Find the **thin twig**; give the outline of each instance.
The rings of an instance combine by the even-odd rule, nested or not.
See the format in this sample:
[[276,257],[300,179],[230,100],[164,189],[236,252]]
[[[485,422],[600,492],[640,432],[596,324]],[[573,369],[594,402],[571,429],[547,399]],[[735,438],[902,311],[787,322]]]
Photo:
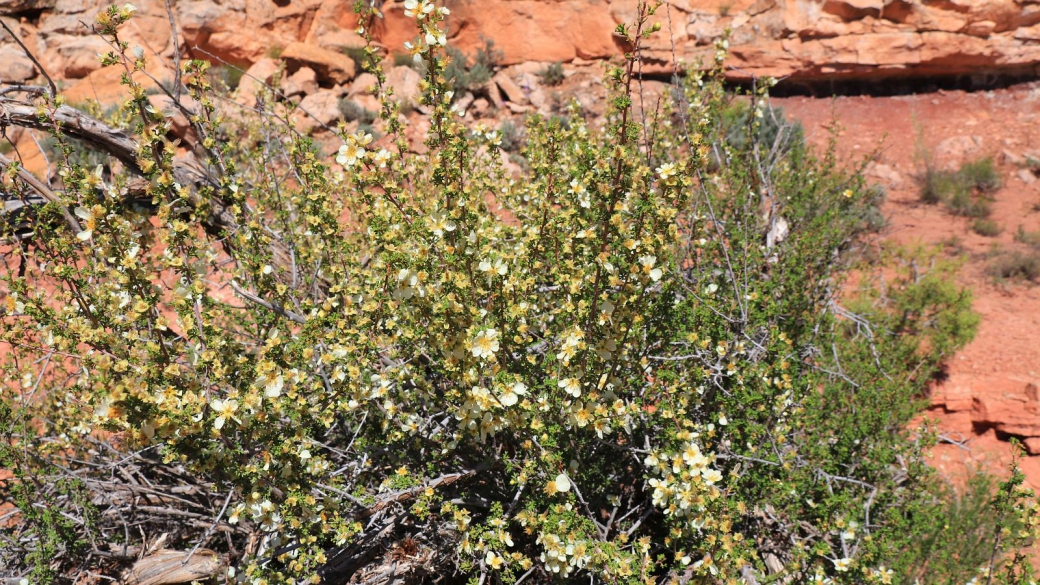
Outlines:
[[58,92],[55,83],[44,68],[16,33],[2,20],[0,20],[0,25],[12,36],[16,43],[20,46],[36,67],[48,82],[50,89],[50,96],[52,99],[56,97]]
[[0,153],[0,166],[7,168],[13,168],[18,176],[22,180],[45,199],[50,202],[60,206],[64,218],[66,222],[76,235],[83,230],[75,217],[70,213],[68,209],[54,192],[21,166],[15,163]]
[[306,324],[306,319],[302,316],[275,305],[263,299],[256,295],[245,290],[239,285],[234,280],[229,283],[235,291],[244,298],[256,304],[299,324]]
[[196,552],[210,537],[226,511],[229,504],[234,493],[234,489],[230,489],[228,493],[223,505],[220,511],[210,526],[181,563],[182,566],[186,565],[191,559]]
[[181,57],[180,53],[181,49],[178,40],[178,33],[173,9],[170,0],[165,0],[165,4],[169,20],[171,31],[171,40],[173,44],[174,54],[173,52],[175,74],[174,85],[175,97],[175,101],[179,102],[181,91],[181,70],[180,61]]

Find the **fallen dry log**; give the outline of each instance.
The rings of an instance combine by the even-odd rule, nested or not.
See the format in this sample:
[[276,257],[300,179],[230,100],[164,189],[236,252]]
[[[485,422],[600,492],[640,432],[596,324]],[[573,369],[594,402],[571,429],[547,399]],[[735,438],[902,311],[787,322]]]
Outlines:
[[[53,108],[43,107],[0,96],[0,130],[5,126],[15,126],[47,132],[59,132],[68,137],[78,139],[118,160],[135,175],[144,175],[139,162],[139,143],[125,132],[104,123],[77,109],[64,105]],[[181,185],[190,187],[196,197],[202,186],[216,187],[219,183],[213,173],[193,155],[176,158],[173,164],[173,175]],[[218,198],[212,198],[207,203],[212,211],[203,223],[208,232],[217,236],[236,230],[238,226],[226,203]],[[146,184],[141,181],[132,184],[125,195],[130,198],[141,198],[144,194]],[[41,192],[44,197],[51,198]]]
[[124,576],[123,581],[126,585],[168,585],[198,581],[204,581],[214,577],[226,567],[226,561],[223,556],[209,550],[203,549],[194,552],[167,550],[162,550],[138,560]]
[[[151,201],[147,182],[139,160],[140,144],[131,136],[71,106],[43,107],[0,95],[0,135],[8,125],[52,133],[59,132],[68,137],[77,139],[121,162],[128,170],[143,178],[129,183],[123,194],[127,201]],[[220,197],[218,171],[205,164],[194,154],[190,152],[182,156],[174,157],[172,173],[178,184],[189,188],[195,206],[208,208],[208,214],[201,219],[202,226],[211,237],[223,240],[226,235],[237,231],[240,226],[228,203]],[[23,171],[18,175],[44,199],[29,203],[57,202],[57,197],[45,184]],[[284,242],[273,241],[270,246],[274,262],[281,267],[291,267],[292,253]],[[73,230],[79,231],[75,218],[66,208],[62,208],[65,220]],[[0,167],[8,166],[10,161],[0,160]]]

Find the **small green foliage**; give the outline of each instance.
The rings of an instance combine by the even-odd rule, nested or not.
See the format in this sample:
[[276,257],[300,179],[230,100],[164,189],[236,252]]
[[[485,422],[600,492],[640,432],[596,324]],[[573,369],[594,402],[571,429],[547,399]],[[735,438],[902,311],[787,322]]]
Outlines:
[[960,235],[954,234],[940,241],[939,245],[947,256],[958,257],[963,256],[966,252],[963,240]]
[[936,204],[942,202],[951,195],[958,187],[956,180],[956,175],[953,173],[927,168],[921,182],[920,195],[921,201],[930,204]]
[[909,521],[907,527],[916,544],[906,548],[900,561],[907,566],[905,583],[940,584],[965,582],[982,567],[989,565],[993,551],[993,538],[998,522],[992,508],[997,485],[992,477],[980,471],[972,472],[959,490],[940,481],[935,488],[938,499],[920,502],[918,506],[900,511]]
[[1040,230],[1032,231],[1027,231],[1023,225],[1019,225],[1014,235],[1014,241],[1025,244],[1030,247],[1036,249],[1040,249]]
[[[94,526],[97,521],[97,512],[87,496],[87,491],[78,479],[53,466],[34,461],[34,456],[16,445],[25,441],[32,441],[36,438],[31,427],[31,413],[24,406],[13,408],[5,401],[0,401],[0,468],[13,477],[0,481],[0,501],[13,505],[19,514],[16,518],[21,538],[36,543],[20,561],[29,571],[28,578],[34,583],[53,583],[59,581],[60,573],[54,562],[57,557],[83,555],[89,551],[89,539],[95,536]],[[76,518],[62,513],[63,506],[75,507],[83,516],[78,524]],[[0,565],[0,571],[7,567]]]
[[211,79],[210,83],[220,88],[225,91],[231,91],[237,88],[246,72],[241,68],[228,64],[210,68],[209,73]]
[[553,87],[561,85],[565,79],[564,69],[561,62],[555,62],[545,67],[539,71],[538,75],[542,83],[547,86]]
[[395,67],[405,66],[415,69],[420,69],[419,65],[409,53],[393,53],[392,58],[392,62]]
[[1004,250],[997,248],[990,253],[988,271],[991,276],[999,281],[1030,281],[1035,282],[1040,280],[1040,259],[1034,251]]
[[987,217],[991,212],[988,195],[1001,187],[1001,181],[991,158],[988,157],[965,163],[956,171],[937,170],[931,163],[926,163],[926,170],[921,180],[920,197],[923,202],[931,204],[943,202],[954,215],[978,218]]
[[1035,572],[1029,551],[1040,537],[1040,506],[1035,491],[1025,486],[1025,476],[1019,465],[1023,449],[1017,439],[1013,439],[1014,456],[1011,466],[1011,476],[1000,483],[991,507],[996,520],[992,530],[990,559],[984,568],[984,574],[998,583],[1009,585],[1023,585],[1035,583]]
[[366,47],[362,46],[358,47],[352,47],[348,46],[342,48],[342,52],[352,59],[359,69],[363,68],[367,58]]
[[499,131],[501,140],[501,148],[508,153],[517,153],[523,143],[523,128],[518,126],[511,120],[507,119],[502,122],[499,127]]
[[887,188],[883,185],[879,184],[875,184],[863,190],[862,195],[864,199],[861,206],[857,208],[861,222],[858,231],[870,232],[877,233],[882,231],[887,224],[887,219],[883,213],[882,206],[887,197]]
[[957,188],[944,201],[949,212],[954,215],[973,218],[986,218],[992,213],[991,202],[983,196],[976,195],[972,190]]
[[967,162],[960,167],[959,174],[963,181],[972,187],[971,188],[982,193],[991,193],[1001,188],[1002,180],[996,168],[992,157],[985,157],[977,160]]
[[268,49],[265,54],[266,57],[273,59],[280,59],[282,54],[284,51],[284,46],[277,44],[272,44]]
[[980,235],[987,237],[994,237],[1003,232],[1003,227],[997,222],[993,220],[982,218],[978,218],[972,222],[971,227],[972,231]]
[[787,121],[781,108],[764,103],[758,103],[753,106],[746,101],[734,100],[721,113],[721,123],[725,131],[725,142],[729,147],[739,150],[746,148],[749,139],[759,146],[767,156],[778,157],[804,144],[804,131],[800,123]]
[[379,117],[379,113],[369,110],[350,98],[344,97],[339,100],[338,104],[339,110],[345,121],[349,122],[356,121],[366,125],[370,125]]
[[483,46],[478,49],[474,55],[468,56],[459,48],[449,45],[446,50],[449,61],[443,72],[444,78],[448,80],[457,99],[467,92],[476,92],[486,85],[491,79],[497,64],[503,57],[502,52],[495,48],[493,39],[483,38]]

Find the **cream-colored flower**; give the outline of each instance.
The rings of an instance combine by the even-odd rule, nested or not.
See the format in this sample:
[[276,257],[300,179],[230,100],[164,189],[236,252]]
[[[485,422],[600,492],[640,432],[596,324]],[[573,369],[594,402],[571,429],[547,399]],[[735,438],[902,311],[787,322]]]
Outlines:
[[473,355],[478,358],[487,359],[493,356],[499,349],[498,331],[492,328],[479,332],[474,340],[470,349]]
[[354,166],[358,161],[363,159],[366,153],[365,149],[353,142],[340,146],[336,160],[337,163],[347,168]]
[[358,132],[351,136],[351,140],[358,144],[359,146],[363,147],[368,145],[373,141],[373,137],[370,133],[364,132]]
[[652,281],[656,282],[662,277],[663,273],[661,269],[656,267],[655,266],[657,260],[656,256],[650,255],[646,255],[639,257],[639,261],[642,266],[643,272],[649,276]]
[[456,223],[443,211],[437,210],[430,215],[430,230],[438,237],[443,237],[445,232],[453,232],[456,228]]
[[702,478],[707,485],[714,485],[722,481],[723,477],[721,471],[711,468],[705,468],[701,474]]
[[266,379],[265,388],[265,395],[270,398],[276,398],[280,396],[284,385],[284,380],[283,375],[280,374]]
[[558,386],[564,390],[567,394],[576,398],[580,397],[581,393],[581,384],[579,380],[575,378],[564,378],[558,381]]
[[511,386],[509,386],[500,398],[500,401],[504,406],[509,407],[515,405],[519,401],[519,397],[527,393],[526,385],[521,382],[517,382]]
[[214,428],[220,430],[228,419],[236,420],[234,415],[238,408],[238,404],[236,400],[230,399],[225,400],[219,399],[215,399],[209,404],[217,416],[214,422]]
[[504,560],[502,556],[498,555],[492,551],[488,551],[486,555],[485,560],[485,564],[494,570],[500,570],[504,565]]
[[15,314],[13,313],[22,314],[25,310],[25,304],[18,298],[18,294],[14,292],[8,294],[5,300],[5,307],[8,314]]
[[96,220],[91,210],[83,207],[75,207],[74,214],[83,221],[83,230],[76,234],[77,239],[84,241],[91,239],[93,230],[96,226]]
[[656,169],[656,171],[662,180],[666,180],[670,178],[676,174],[676,166],[672,163],[665,163]]
[[564,473],[560,473],[562,474],[557,475],[554,481],[557,492],[568,492],[571,488],[571,483],[568,477]]
[[433,46],[438,46],[436,45],[445,46],[446,44],[446,35],[438,29],[434,29],[431,31],[426,33],[424,38],[427,44]]
[[382,147],[373,157],[373,162],[380,168],[385,168],[389,161],[391,157],[391,152]]
[[478,269],[484,272],[492,272],[500,276],[504,276],[508,271],[508,265],[501,259],[497,259],[493,261],[484,258],[478,265]]
[[404,44],[404,48],[406,49],[408,53],[412,55],[413,61],[417,63],[421,63],[423,59],[422,53],[427,49],[421,42],[417,45],[414,45],[410,42],[406,41]]
[[422,19],[427,15],[434,11],[435,8],[429,0],[405,0],[405,16],[411,18]]
[[425,296],[424,290],[419,285],[419,275],[415,271],[408,269],[400,269],[397,279],[399,283],[398,287],[393,291],[392,296],[398,300],[408,300],[417,294],[421,297]]

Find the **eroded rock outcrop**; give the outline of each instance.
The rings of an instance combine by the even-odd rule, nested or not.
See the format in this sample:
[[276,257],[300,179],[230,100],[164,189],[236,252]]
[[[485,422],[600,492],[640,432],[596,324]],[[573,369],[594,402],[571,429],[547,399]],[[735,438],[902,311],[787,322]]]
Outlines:
[[1020,439],[1030,455],[1040,455],[1040,386],[1035,382],[1013,377],[994,377],[979,383],[986,391],[977,393],[971,384],[963,383],[943,387],[938,395],[932,397],[933,407],[940,407],[947,413],[969,415],[972,426],[978,433],[993,429],[1000,437]]
[[[656,14],[663,31],[648,42],[644,71],[671,73],[673,57],[691,63],[711,61],[715,44],[729,28],[729,75],[736,78],[767,75],[797,79],[873,78],[1007,73],[1031,75],[1040,59],[1040,2],[1033,0],[756,0],[668,0]],[[212,56],[245,67],[292,47],[311,47],[338,53],[363,44],[349,0],[180,0],[173,4],[178,23],[178,44],[187,55]],[[505,65],[528,61],[548,62],[606,58],[621,52],[611,35],[617,24],[634,18],[636,0],[445,0],[452,10],[449,22],[450,42],[471,53],[492,38]],[[54,75],[78,79],[96,70],[99,45],[86,25],[107,2],[99,0],[0,0],[0,16],[14,26]],[[138,0],[138,17],[126,28],[126,39],[161,59],[171,59],[174,45],[164,1]],[[373,30],[376,39],[389,53],[402,52],[403,43],[415,36],[414,22],[404,16],[402,0],[383,0],[383,14]],[[6,66],[12,80],[25,73],[24,63]],[[10,39],[0,35],[0,46],[12,47]]]

